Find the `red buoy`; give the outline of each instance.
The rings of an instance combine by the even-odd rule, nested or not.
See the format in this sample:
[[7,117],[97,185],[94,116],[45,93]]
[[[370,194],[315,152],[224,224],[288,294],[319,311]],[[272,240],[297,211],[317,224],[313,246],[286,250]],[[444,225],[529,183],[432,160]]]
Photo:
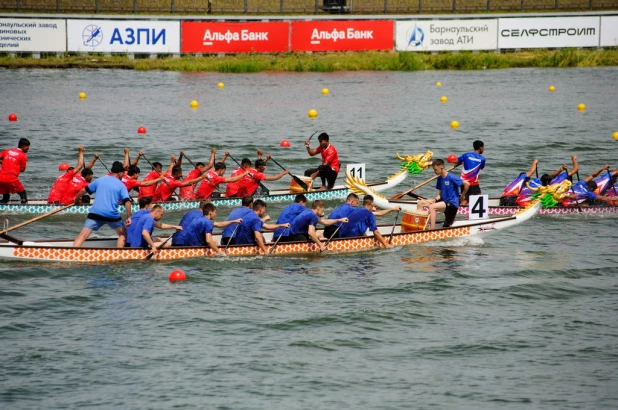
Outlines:
[[137,131],[140,134],[146,134],[147,131],[145,127],[141,126],[143,127],[139,127]]
[[10,115],[9,113],[8,120],[12,122],[18,121],[17,120],[18,118],[16,114],[12,113]]
[[61,171],[67,171],[70,167],[68,163],[64,162],[62,162],[59,166],[58,170]]
[[456,163],[458,159],[456,155],[452,154],[450,154],[447,158],[447,162],[450,163]]
[[287,140],[282,140],[280,144],[281,147],[290,147],[290,142]]
[[186,274],[181,270],[175,270],[171,272],[169,276],[169,281],[173,281],[171,282],[178,281],[185,281],[186,279]]

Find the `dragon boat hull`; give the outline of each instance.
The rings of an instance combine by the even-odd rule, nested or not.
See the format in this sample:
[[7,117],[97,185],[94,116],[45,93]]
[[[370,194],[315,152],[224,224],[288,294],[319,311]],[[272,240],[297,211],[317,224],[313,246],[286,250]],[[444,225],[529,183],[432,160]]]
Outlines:
[[[108,239],[93,239],[86,241],[83,248],[72,248],[72,240],[53,240],[27,241],[20,245],[0,241],[0,259],[14,261],[25,261],[75,263],[106,263],[120,261],[141,261],[150,253],[147,249],[115,248],[116,238]],[[408,232],[402,232],[401,225],[396,225],[391,242],[393,246],[402,246],[431,241],[477,235],[485,236],[521,223],[531,218],[540,208],[540,204],[536,204],[513,216],[499,217],[480,222],[458,221],[452,227]],[[372,234],[368,236],[332,239],[325,254],[364,252],[383,248],[377,239]],[[216,257],[215,252],[211,248],[197,247],[172,247],[160,250],[151,260],[165,261],[192,258]],[[273,256],[303,256],[316,254],[317,248],[313,242],[280,242],[272,252]],[[230,245],[226,253],[230,256],[261,256],[259,247],[252,245]],[[390,238],[392,225],[383,225],[378,228],[385,238]],[[274,245],[272,241],[272,233],[265,233],[268,252]],[[220,234],[216,234],[214,239],[220,242]]]

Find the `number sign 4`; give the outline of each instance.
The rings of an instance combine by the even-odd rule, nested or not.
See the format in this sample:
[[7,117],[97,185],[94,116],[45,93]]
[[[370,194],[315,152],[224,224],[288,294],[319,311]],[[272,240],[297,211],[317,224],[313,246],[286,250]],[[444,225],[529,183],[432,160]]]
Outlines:
[[488,219],[489,215],[488,210],[488,195],[471,195],[469,198],[469,209],[468,218],[471,220],[479,220]]

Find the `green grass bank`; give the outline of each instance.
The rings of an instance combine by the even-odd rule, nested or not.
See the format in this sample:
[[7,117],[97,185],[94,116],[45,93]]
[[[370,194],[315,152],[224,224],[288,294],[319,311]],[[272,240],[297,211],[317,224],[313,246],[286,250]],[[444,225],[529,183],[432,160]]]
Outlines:
[[216,56],[184,56],[180,58],[162,57],[155,59],[141,58],[131,59],[125,55],[83,55],[45,56],[41,58],[0,56],[0,67],[12,69],[25,68],[100,68],[171,71],[236,73],[275,72],[323,72],[346,71],[407,71],[430,70],[469,70],[532,67],[581,67],[618,66],[618,48],[599,50],[569,49],[555,50],[540,50],[496,53],[492,52],[426,53],[404,52],[369,52],[310,54],[301,53],[272,55],[251,54]]

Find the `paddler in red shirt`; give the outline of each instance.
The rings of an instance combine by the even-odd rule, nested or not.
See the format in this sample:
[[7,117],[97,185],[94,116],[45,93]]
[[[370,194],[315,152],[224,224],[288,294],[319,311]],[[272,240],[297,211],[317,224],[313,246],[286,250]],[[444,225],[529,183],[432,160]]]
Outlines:
[[133,189],[140,191],[142,187],[149,187],[155,185],[164,179],[164,175],[160,175],[155,179],[140,181],[138,180],[141,170],[137,165],[130,165],[124,175],[122,181],[125,185],[129,193]]
[[[210,161],[206,165],[202,162],[197,162],[195,165],[195,169],[189,172],[185,178],[185,180],[191,180],[197,178],[212,168],[215,162],[216,149],[211,149]],[[180,188],[179,193],[180,200],[191,201],[198,199],[194,190],[196,185],[188,185],[188,186]],[[184,152],[181,152],[181,159],[183,155],[184,157]]]
[[213,197],[219,197],[221,196],[219,192],[215,193],[219,195],[213,195],[214,191],[218,186],[219,184],[226,183],[233,183],[239,181],[249,173],[248,169],[243,171],[245,172],[235,175],[237,176],[227,178],[223,176],[226,170],[226,166],[222,161],[215,164],[214,168],[205,173],[206,179],[201,183],[196,192],[196,199],[207,199]]
[[320,190],[331,189],[334,187],[340,168],[340,165],[337,150],[333,145],[329,143],[329,138],[328,134],[324,132],[318,136],[319,146],[315,149],[310,149],[310,141],[306,139],[305,144],[307,151],[310,156],[314,156],[320,153],[322,158],[322,163],[319,167],[306,170],[304,175],[313,179],[319,176],[321,178],[322,184]]
[[[251,162],[248,158],[244,158],[241,162],[241,168],[236,169],[232,174],[232,177],[238,176],[242,173],[248,173],[241,179],[235,183],[227,185],[226,196],[242,197],[248,195],[258,195],[262,193],[258,191],[259,186],[258,181],[274,181],[279,179],[289,173],[289,170],[285,170],[278,174],[273,176],[264,175],[266,161],[261,159],[256,160],[255,164],[255,168],[251,168]],[[232,191],[232,195],[228,194]],[[230,187],[234,187],[231,190]]]
[[27,204],[27,195],[25,189],[19,180],[19,173],[26,171],[27,159],[27,153],[30,147],[30,141],[22,137],[18,143],[18,148],[7,149],[0,153],[0,193],[2,196],[0,203],[8,203],[11,194],[16,193],[20,196],[21,204]]
[[68,163],[64,162],[59,165],[59,170],[67,171],[63,175],[59,176],[52,187],[48,196],[47,202],[51,204],[68,204],[74,201],[76,194],[83,187],[81,187],[75,191],[73,186],[71,186],[73,179],[77,176],[81,177],[81,172],[82,168],[87,169],[91,169],[94,165],[95,161],[99,158],[99,154],[95,154],[94,158],[88,165],[84,166],[84,150],[83,146],[78,146],[78,164],[74,167],[70,167]]
[[182,175],[182,168],[177,165],[172,168],[171,173],[166,174],[164,179],[157,188],[153,197],[153,202],[161,202],[170,200],[175,189],[195,184],[205,178],[205,174],[200,175],[199,177],[191,180],[186,179],[181,181]]

